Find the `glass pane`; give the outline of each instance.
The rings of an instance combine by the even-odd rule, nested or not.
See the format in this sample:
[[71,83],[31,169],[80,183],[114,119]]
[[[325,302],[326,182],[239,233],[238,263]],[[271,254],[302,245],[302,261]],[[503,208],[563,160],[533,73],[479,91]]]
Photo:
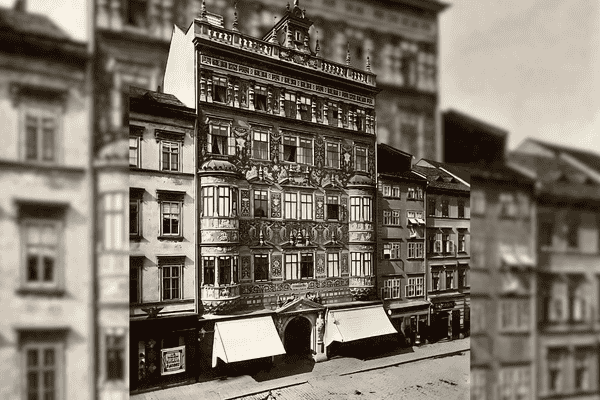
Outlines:
[[173,216],[171,220],[171,225],[172,223],[171,230],[172,228],[171,233],[174,234],[179,234],[179,220],[178,216]]
[[31,160],[36,160],[38,156],[38,152],[37,123],[37,119],[31,116],[27,116],[26,121],[26,159]]
[[51,366],[55,365],[55,350],[50,348],[44,350],[44,365],[47,366]]
[[48,282],[52,282],[54,277],[54,258],[52,257],[46,256],[43,258],[44,262],[44,281]]
[[169,216],[163,216],[163,234],[169,234],[173,233],[171,231],[170,219]]
[[28,281],[37,281],[38,279],[38,256],[36,255],[28,255]]
[[173,267],[172,270],[172,277],[178,277],[179,275],[179,268],[175,267]]
[[54,389],[54,379],[55,381],[54,371],[45,371],[44,374],[44,388],[47,389]]
[[30,367],[34,367],[38,365],[38,350],[32,349],[31,349],[27,351],[27,366]]
[[43,159],[47,161],[53,161],[55,156],[55,132],[53,127],[45,127],[43,131]]
[[169,267],[164,267],[163,270],[163,277],[167,278],[171,276],[170,273],[171,275],[171,268]]
[[27,382],[28,400],[37,400],[39,399],[38,392],[38,380],[39,380],[37,372],[29,372],[27,375]]

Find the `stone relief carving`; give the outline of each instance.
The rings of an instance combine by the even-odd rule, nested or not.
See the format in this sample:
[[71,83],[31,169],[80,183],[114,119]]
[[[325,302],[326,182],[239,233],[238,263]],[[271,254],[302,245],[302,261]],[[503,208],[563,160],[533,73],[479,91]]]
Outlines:
[[241,279],[243,280],[247,279],[251,279],[250,265],[251,261],[251,257],[249,256],[243,256],[241,257],[242,271],[242,275]]

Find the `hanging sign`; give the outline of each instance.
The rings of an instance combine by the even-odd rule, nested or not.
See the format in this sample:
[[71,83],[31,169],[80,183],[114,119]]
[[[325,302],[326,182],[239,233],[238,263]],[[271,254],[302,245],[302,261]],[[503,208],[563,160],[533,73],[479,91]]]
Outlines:
[[185,371],[185,346],[180,346],[178,347],[161,349],[161,375],[167,375],[180,373]]

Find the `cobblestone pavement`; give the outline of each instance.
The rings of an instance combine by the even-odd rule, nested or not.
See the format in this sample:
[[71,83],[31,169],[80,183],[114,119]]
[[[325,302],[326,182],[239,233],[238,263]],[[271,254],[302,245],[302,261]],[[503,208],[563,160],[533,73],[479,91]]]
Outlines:
[[305,383],[278,389],[268,392],[236,398],[240,400],[280,400],[305,399],[309,400],[350,399],[372,400],[389,399],[432,400],[430,399],[460,400],[469,399],[469,380],[470,354],[468,351],[459,355],[449,356],[424,360],[404,365],[394,366],[342,376],[329,376],[325,378],[314,378]]

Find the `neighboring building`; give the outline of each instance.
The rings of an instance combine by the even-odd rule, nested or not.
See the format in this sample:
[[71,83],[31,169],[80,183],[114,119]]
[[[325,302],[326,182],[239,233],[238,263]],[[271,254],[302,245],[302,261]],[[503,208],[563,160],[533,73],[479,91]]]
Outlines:
[[0,325],[1,367],[0,398],[12,400],[31,399],[93,399],[95,378],[93,259],[91,238],[93,218],[91,159],[89,144],[91,136],[88,64],[89,58],[86,44],[74,41],[47,17],[25,11],[25,1],[17,1],[14,9],[0,8],[0,41],[3,45],[0,51],[0,112],[2,123],[2,145],[0,149],[0,224],[2,228],[0,302],[2,321]]
[[[315,16],[315,23],[311,30],[310,47],[315,49],[317,39],[329,38],[322,44],[321,56],[343,64],[349,50],[352,67],[363,68],[369,56],[374,73],[379,74],[380,95],[376,111],[378,115],[378,140],[422,158],[441,160],[442,150],[438,116],[438,79],[439,15],[448,5],[435,0],[390,0],[382,2],[335,0],[306,0]],[[96,0],[95,4],[96,94],[95,105],[100,110],[96,118],[98,138],[115,135],[126,138],[125,132],[120,132],[129,84],[154,90],[161,81],[168,52],[173,24],[186,28],[201,12],[203,0],[160,1],[118,0]],[[281,17],[285,2],[277,0],[238,1],[238,14],[245,16],[237,21],[240,30],[256,38],[266,34]],[[230,27],[234,18],[234,3],[221,0],[208,0],[205,4],[211,11],[223,16],[225,25]]]
[[471,398],[475,400],[502,398],[536,398],[536,307],[535,204],[534,181],[506,165],[505,156],[507,132],[456,111],[449,111],[444,114],[444,129],[446,160],[455,163],[446,167],[452,172],[458,172],[460,167],[470,173],[471,191],[471,229],[474,233],[471,243],[471,383]]
[[431,303],[427,299],[425,257],[425,196],[428,180],[422,175],[412,170],[412,155],[408,154],[384,144],[377,144],[378,192],[376,202],[377,212],[376,223],[378,227],[377,246],[377,283],[379,296],[384,302],[384,306],[394,326],[402,339],[407,339],[413,345],[417,339],[425,341]]
[[469,252],[471,231],[470,226],[470,191],[468,177],[461,178],[459,175],[450,173],[445,165],[429,160],[422,159],[412,168],[429,180],[426,195],[426,270],[429,275],[428,284],[428,298],[432,305],[432,311],[430,317],[430,340],[437,340],[445,338],[457,338],[468,333],[470,313],[470,281],[470,259]]
[[583,399],[599,399],[600,385],[600,214],[600,155],[585,151],[566,148],[527,138],[509,157],[510,163],[520,170],[534,177],[537,185],[537,239],[539,320],[538,375],[538,393],[540,398]]
[[129,139],[129,187],[130,221],[129,225],[130,289],[130,343],[133,358],[130,367],[130,382],[132,391],[179,382],[194,382],[196,371],[198,277],[196,261],[196,211],[195,146],[195,111],[184,106],[175,96],[131,87],[130,92]]
[[375,197],[375,74],[352,67],[327,61],[318,56],[318,47],[311,49],[309,30],[312,24],[303,10],[294,5],[261,40],[239,33],[237,16],[229,30],[223,26],[222,18],[203,9],[186,33],[175,27],[165,74],[165,91],[173,94],[189,107],[196,107],[199,116],[197,154],[198,285],[200,290],[199,351],[199,379],[206,379],[224,364],[294,353],[323,360],[331,344],[396,333],[375,294],[375,238],[373,205]]

